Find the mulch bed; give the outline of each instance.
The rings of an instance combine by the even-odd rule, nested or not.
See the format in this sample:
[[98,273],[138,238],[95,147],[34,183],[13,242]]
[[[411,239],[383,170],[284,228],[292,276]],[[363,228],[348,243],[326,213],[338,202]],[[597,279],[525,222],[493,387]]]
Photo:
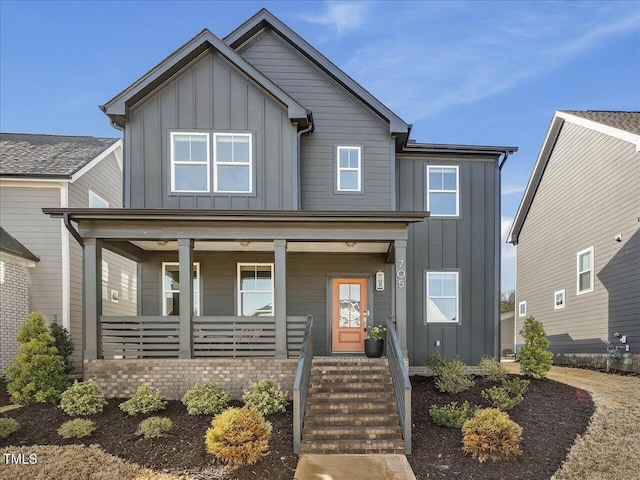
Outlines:
[[[479,393],[482,389],[493,384],[478,378],[473,388],[460,394],[445,394],[436,392],[432,378],[416,376],[411,378],[413,386],[412,404],[413,418],[413,454],[408,457],[418,480],[440,478],[474,480],[546,480],[560,467],[577,435],[584,432],[595,408],[588,393],[551,380],[532,381],[524,402],[512,410],[510,417],[523,427],[522,456],[514,462],[480,463],[461,452],[461,430],[438,427],[431,422],[427,409],[433,404],[444,404],[454,401],[462,402],[466,400],[479,405],[487,405]],[[0,447],[11,445],[41,445],[98,444],[106,451],[127,460],[156,470],[177,473],[204,473],[216,464],[212,455],[206,452],[204,437],[211,420],[209,416],[189,416],[181,402],[170,401],[166,410],[157,414],[171,418],[174,425],[169,438],[147,440],[135,435],[136,426],[145,416],[130,417],[117,408],[124,399],[112,399],[103,413],[91,417],[96,423],[96,432],[86,439],[64,440],[56,432],[60,425],[71,418],[58,409],[49,405],[36,404],[1,414],[18,420],[22,428],[8,439],[0,440]],[[269,455],[255,465],[241,468],[229,473],[229,480],[292,479],[297,460],[292,449],[292,413],[290,404],[286,413],[268,417],[273,426]]]

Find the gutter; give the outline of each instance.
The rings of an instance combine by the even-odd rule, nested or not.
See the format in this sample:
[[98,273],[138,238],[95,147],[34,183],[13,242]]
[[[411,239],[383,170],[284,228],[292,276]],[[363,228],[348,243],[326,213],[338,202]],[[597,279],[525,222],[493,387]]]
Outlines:
[[71,218],[69,212],[63,212],[62,216],[65,226],[69,232],[79,244],[82,248],[84,245],[83,239],[79,233],[71,223]]
[[297,196],[297,210],[301,210],[301,191],[300,187],[301,183],[301,139],[302,135],[309,134],[313,132],[314,128],[313,115],[311,111],[307,110],[308,127],[305,128],[297,132]]
[[513,152],[514,151],[505,150],[503,154],[504,155],[502,159],[499,163],[499,170],[502,170],[503,166],[506,162],[511,152],[512,154]]

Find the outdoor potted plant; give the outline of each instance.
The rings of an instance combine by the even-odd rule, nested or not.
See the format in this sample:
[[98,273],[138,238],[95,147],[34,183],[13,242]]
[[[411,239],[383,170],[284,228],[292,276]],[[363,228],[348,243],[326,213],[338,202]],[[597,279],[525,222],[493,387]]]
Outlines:
[[364,341],[365,353],[368,358],[379,358],[382,356],[384,348],[384,341],[383,337],[388,329],[382,325],[378,325],[373,327],[367,327],[367,336]]

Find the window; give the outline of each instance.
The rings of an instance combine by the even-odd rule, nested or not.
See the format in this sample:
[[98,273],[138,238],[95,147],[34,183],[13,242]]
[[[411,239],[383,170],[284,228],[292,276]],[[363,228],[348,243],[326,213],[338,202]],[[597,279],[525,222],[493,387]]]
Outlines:
[[426,294],[427,302],[426,306],[425,323],[457,323],[460,321],[459,316],[459,291],[458,272],[426,272]]
[[527,302],[525,301],[520,301],[518,305],[518,316],[521,317],[525,317],[527,313]]
[[232,134],[214,133],[214,142],[215,146],[214,155],[214,161],[215,167],[214,176],[215,180],[214,187],[214,192],[239,193],[250,193],[252,190],[252,134],[248,133],[236,133]]
[[171,132],[170,136],[171,140],[171,192],[210,192],[209,171],[209,134],[205,133],[193,133]]
[[427,209],[432,216],[436,216],[455,217],[459,216],[459,183],[458,166],[427,166]]
[[594,290],[594,277],[593,273],[594,257],[594,251],[593,246],[577,253],[577,293],[578,295],[590,292]]
[[107,208],[110,206],[109,205],[108,201],[104,199],[100,196],[91,190],[88,191],[89,201],[89,207],[92,208]]
[[[180,314],[179,295],[180,297],[179,268],[179,263],[175,262],[163,262],[162,266],[163,298],[163,316],[174,316]],[[193,316],[200,316],[200,299],[199,295],[200,275],[200,263],[193,263]]]
[[246,264],[238,263],[238,316],[274,316],[273,303],[273,264]]
[[565,307],[565,289],[564,289],[554,292],[554,309],[561,309]]
[[337,191],[344,192],[361,192],[362,165],[361,158],[361,147],[355,146],[337,146]]

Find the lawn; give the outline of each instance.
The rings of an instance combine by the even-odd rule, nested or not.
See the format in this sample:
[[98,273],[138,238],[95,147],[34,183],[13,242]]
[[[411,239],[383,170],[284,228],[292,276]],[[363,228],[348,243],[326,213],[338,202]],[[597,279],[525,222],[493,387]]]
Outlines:
[[[230,471],[215,462],[213,456],[205,451],[204,436],[212,418],[205,416],[189,416],[180,402],[171,402],[161,415],[170,417],[175,425],[168,438],[147,440],[135,435],[137,424],[143,417],[130,417],[119,410],[118,405],[124,399],[112,399],[103,413],[90,417],[96,422],[97,430],[92,436],[79,440],[63,440],[56,433],[57,428],[70,418],[52,405],[34,405],[1,413],[20,422],[22,428],[9,438],[0,442],[0,453],[37,453],[37,465],[5,465],[0,456],[0,479],[43,479],[60,478],[71,479],[140,480],[144,479],[167,480],[175,478],[264,479],[292,479],[297,460],[292,450],[292,415],[290,405],[287,412],[269,417],[273,425],[269,456],[254,465]],[[479,392],[490,383],[478,378],[473,388],[461,394],[442,394],[435,390],[432,377],[412,377],[413,391],[413,454],[408,457],[417,479],[446,478],[475,479],[548,479],[561,466],[576,438],[585,431],[594,408],[589,393],[552,380],[532,381],[524,402],[514,408],[510,416],[523,427],[522,456],[514,462],[481,464],[461,451],[461,433],[459,429],[446,429],[433,424],[427,411],[430,405],[466,400],[481,405],[487,404]]]

